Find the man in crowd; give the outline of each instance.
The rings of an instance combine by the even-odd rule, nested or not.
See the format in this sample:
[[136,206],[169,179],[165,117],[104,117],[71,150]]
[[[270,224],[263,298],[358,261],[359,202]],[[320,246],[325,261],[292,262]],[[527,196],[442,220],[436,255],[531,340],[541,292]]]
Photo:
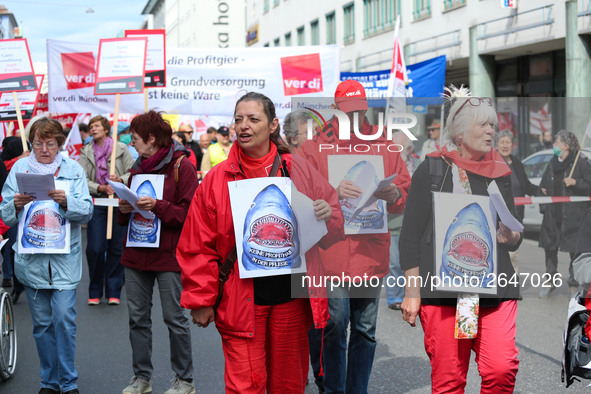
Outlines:
[[84,145],[92,141],[92,137],[90,136],[89,129],[88,125],[84,123],[79,123],[78,125],[80,133],[81,139],[82,140]]
[[198,169],[200,164],[202,160],[203,154],[201,150],[198,142],[193,140],[192,137],[194,132],[193,127],[189,124],[183,124],[179,127],[179,131],[184,133],[187,141],[187,147],[193,151],[195,155],[197,163]]
[[217,143],[216,137],[217,129],[214,127],[210,127],[207,129],[207,133],[210,137],[210,143],[213,144]]
[[226,126],[222,126],[216,130],[217,143],[209,146],[203,157],[201,164],[201,171],[207,172],[216,165],[227,159],[230,150],[232,146],[232,142],[230,140],[230,129]]
[[[323,363],[324,373],[323,385],[326,393],[366,393],[372,368],[376,345],[375,333],[376,329],[379,296],[383,277],[389,273],[389,260],[390,238],[387,227],[383,226],[383,233],[347,235],[344,240],[321,252],[325,275],[346,279],[340,285],[335,281],[327,286],[330,319],[324,331]],[[351,171],[364,161],[359,155],[372,155],[383,164],[383,173],[385,177],[398,174],[390,185],[373,195],[378,199],[376,206],[383,223],[386,219],[384,207],[391,213],[402,213],[410,184],[410,178],[404,162],[399,153],[393,153],[401,150],[385,138],[385,133],[369,143],[351,132],[350,140],[339,140],[339,119],[335,116],[327,122],[327,126],[318,129],[314,139],[304,142],[298,153],[308,160],[328,180],[329,173],[335,170],[333,166],[329,169],[328,156],[348,155],[347,167],[351,164]],[[352,131],[357,113],[357,127],[363,135],[379,135],[379,126],[371,125],[365,116],[368,106],[363,86],[357,81],[348,80],[340,83],[335,93],[335,102],[332,107],[346,113],[349,120],[349,126]],[[346,206],[348,200],[354,200],[362,195],[363,191],[350,180],[343,180],[336,189],[342,206]],[[355,146],[376,146],[381,143],[381,149],[359,150]],[[370,284],[365,278],[377,278],[378,283]],[[347,347],[347,328],[350,321],[351,329]],[[350,220],[359,223],[358,217]],[[330,145],[334,149],[325,149]]]
[[439,150],[440,146],[441,123],[439,119],[434,119],[429,127],[428,126],[429,138],[424,143],[422,147],[421,160],[425,160],[425,158],[428,154],[433,152]]
[[552,134],[551,130],[545,130],[542,134],[542,139],[540,143],[538,145],[536,151],[539,151],[547,149],[553,149],[553,143]]

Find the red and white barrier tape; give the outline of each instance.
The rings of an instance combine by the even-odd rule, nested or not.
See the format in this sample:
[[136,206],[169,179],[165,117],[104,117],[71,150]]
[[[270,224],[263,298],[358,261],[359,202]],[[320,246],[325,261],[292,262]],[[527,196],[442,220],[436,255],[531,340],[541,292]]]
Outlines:
[[566,196],[554,197],[548,196],[550,197],[539,196],[541,197],[515,197],[515,205],[517,206],[535,204],[561,203],[570,202],[578,202],[591,201],[591,197],[583,196],[576,196],[572,197]]

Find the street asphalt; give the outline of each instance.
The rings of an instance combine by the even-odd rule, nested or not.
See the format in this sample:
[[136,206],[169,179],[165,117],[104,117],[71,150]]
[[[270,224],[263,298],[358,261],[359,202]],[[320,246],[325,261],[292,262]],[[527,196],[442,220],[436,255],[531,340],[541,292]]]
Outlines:
[[[132,376],[130,342],[129,344],[125,288],[119,306],[109,306],[104,299],[99,306],[87,306],[88,275],[84,258],[84,271],[77,295],[77,340],[76,363],[79,376],[78,384],[81,394],[119,394]],[[591,389],[584,387],[591,382],[577,382],[567,390],[560,378],[563,333],[568,303],[568,287],[565,283],[545,300],[537,299],[539,290],[528,281],[522,292],[524,300],[518,302],[517,335],[520,362],[515,393],[587,393]],[[403,321],[400,312],[388,309],[386,301],[383,297],[380,301],[377,334],[377,349],[369,389],[369,393],[402,393],[423,394],[430,393],[430,365],[423,346],[423,332],[419,325],[413,329]],[[15,308],[18,337],[18,360],[15,374],[8,382],[0,382],[0,394],[31,394],[39,392],[39,364],[32,332],[32,323],[24,293]],[[220,338],[213,324],[205,330],[192,325],[192,343],[197,393],[223,393],[224,361]],[[154,373],[152,381],[154,393],[162,393],[167,390],[174,375],[170,367],[170,355],[167,329],[163,322],[159,297],[155,288],[152,313],[153,329],[153,356]],[[519,271],[542,274],[544,270],[544,251],[537,247],[536,240],[525,240],[519,251]],[[466,393],[479,393],[480,381],[476,364],[473,360],[469,372]],[[559,253],[559,272],[568,276],[568,253]],[[311,379],[305,394],[318,393]]]

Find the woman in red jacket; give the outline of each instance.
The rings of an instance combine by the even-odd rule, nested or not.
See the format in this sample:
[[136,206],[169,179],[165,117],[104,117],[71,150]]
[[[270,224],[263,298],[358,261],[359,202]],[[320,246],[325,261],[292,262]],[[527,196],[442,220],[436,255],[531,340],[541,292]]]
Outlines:
[[170,389],[164,394],[194,394],[193,371],[189,320],[180,306],[181,280],[181,271],[175,255],[176,248],[191,201],[198,184],[195,168],[187,158],[189,154],[185,147],[171,139],[172,128],[156,111],[150,111],[134,118],[131,123],[132,144],[138,152],[139,157],[130,170],[129,186],[134,177],[143,174],[165,175],[162,199],[143,195],[136,204],[137,209],[151,211],[159,221],[150,223],[137,214],[130,215],[134,207],[124,200],[119,201],[118,224],[127,226],[130,220],[141,224],[145,228],[160,226],[159,248],[127,246],[129,235],[120,261],[125,268],[126,290],[132,352],[132,364],[134,375],[129,386],[123,390],[123,394],[137,394],[152,392],[150,381],[153,370],[151,359],[151,349],[152,343],[151,320],[152,291],[157,280],[165,323],[169,329],[171,365],[176,376]]
[[[235,118],[238,143],[233,145],[228,159],[211,170],[194,196],[177,251],[179,263],[183,272],[183,290],[180,304],[191,311],[194,324],[205,327],[214,320],[221,336],[225,358],[225,376],[226,392],[243,394],[260,393],[304,393],[309,364],[307,332],[313,319],[316,328],[324,328],[329,317],[325,288],[315,287],[314,281],[300,291],[308,291],[310,298],[293,298],[292,275],[284,275],[251,279],[240,279],[237,266],[233,267],[225,284],[222,298],[217,311],[213,309],[218,293],[219,263],[224,262],[236,244],[228,187],[228,182],[251,178],[274,176],[289,176],[297,189],[313,200],[317,219],[326,221],[328,232],[306,255],[308,277],[323,276],[318,247],[326,248],[343,238],[343,219],[336,192],[306,161],[290,156],[289,149],[282,140],[273,102],[262,94],[250,92],[238,100],[235,110]],[[278,154],[282,165],[276,174],[268,174]]]

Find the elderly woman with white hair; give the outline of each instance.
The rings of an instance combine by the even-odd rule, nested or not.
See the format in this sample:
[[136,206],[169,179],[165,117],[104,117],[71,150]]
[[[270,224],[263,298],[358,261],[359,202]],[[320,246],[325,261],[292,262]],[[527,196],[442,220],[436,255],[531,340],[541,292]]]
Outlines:
[[298,148],[306,141],[307,137],[307,126],[308,120],[313,118],[308,114],[302,110],[298,110],[288,114],[285,118],[283,128],[285,137],[287,142],[294,148]]
[[[580,221],[584,214],[591,204],[587,202],[571,202],[567,203],[544,204],[540,205],[540,211],[544,215],[539,238],[539,246],[545,250],[546,269],[545,273],[553,277],[557,274],[558,250],[570,253],[569,276],[567,282],[570,289],[570,296],[573,297],[579,285],[573,274],[573,261],[575,256],[577,237]],[[581,148],[575,134],[566,130],[562,130],[557,133],[554,144],[554,156],[549,162],[539,184],[538,195],[553,196],[591,196],[591,167],[588,159],[582,152],[575,166],[575,157]],[[539,298],[547,299],[555,288],[553,284],[548,287],[540,289]]]
[[[471,352],[475,351],[479,372],[482,378],[481,393],[512,393],[518,368],[517,349],[515,345],[518,281],[497,286],[497,294],[490,295],[445,291],[430,288],[430,278],[437,276],[434,270],[434,239],[445,235],[434,231],[433,191],[458,194],[488,195],[487,186],[495,180],[509,209],[516,217],[510,178],[511,170],[492,145],[498,116],[491,98],[470,97],[468,89],[451,88],[448,92],[452,104],[444,131],[444,145],[440,151],[431,153],[415,172],[408,196],[400,239],[401,266],[407,279],[404,300],[402,304],[403,319],[414,327],[418,315],[424,331],[424,345],[432,366],[432,393],[463,393],[465,387]],[[498,227],[496,234],[497,275],[505,274],[509,279],[515,274],[508,253],[517,249],[521,241],[521,234],[511,230],[497,219]],[[473,237],[454,249],[460,262],[478,267],[471,269],[463,268],[465,272],[477,272],[480,263],[476,249],[481,243],[472,242]],[[460,231],[468,232],[475,227],[473,223],[461,221]],[[476,224],[485,229],[488,224],[480,221]],[[494,228],[488,228],[491,236],[495,235]]]

